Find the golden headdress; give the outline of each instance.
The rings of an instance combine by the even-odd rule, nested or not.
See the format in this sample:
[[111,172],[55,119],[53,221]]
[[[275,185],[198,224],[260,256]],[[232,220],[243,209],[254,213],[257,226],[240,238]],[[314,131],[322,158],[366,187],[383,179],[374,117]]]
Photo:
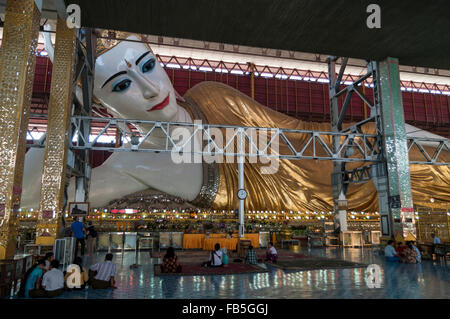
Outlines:
[[[105,53],[113,48],[123,41],[128,39],[129,37],[133,36],[137,37],[140,41],[138,41],[142,43],[148,47],[149,51],[153,52],[151,48],[148,43],[146,36],[141,34],[132,33],[112,30],[104,30],[98,35],[97,39],[96,54],[97,57]],[[133,41],[132,39],[127,41]]]

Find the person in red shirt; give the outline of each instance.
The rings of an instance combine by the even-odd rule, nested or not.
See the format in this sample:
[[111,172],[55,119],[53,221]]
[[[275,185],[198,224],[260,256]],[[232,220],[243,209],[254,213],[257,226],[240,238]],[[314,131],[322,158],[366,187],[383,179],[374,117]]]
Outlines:
[[403,242],[397,242],[396,245],[396,253],[397,251],[398,255],[403,256],[404,254],[404,252],[407,247]]

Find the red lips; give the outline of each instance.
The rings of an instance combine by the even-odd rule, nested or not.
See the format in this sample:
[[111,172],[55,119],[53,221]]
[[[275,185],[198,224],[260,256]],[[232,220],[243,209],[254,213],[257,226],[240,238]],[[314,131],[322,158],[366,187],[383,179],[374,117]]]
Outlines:
[[149,110],[147,111],[149,112],[157,110],[160,110],[167,106],[169,103],[169,94],[162,102],[156,105],[152,108]]

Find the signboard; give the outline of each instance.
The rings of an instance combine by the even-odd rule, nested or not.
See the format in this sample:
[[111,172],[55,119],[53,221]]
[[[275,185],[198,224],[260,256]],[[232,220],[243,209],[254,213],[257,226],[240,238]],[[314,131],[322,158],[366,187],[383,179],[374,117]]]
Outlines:
[[69,204],[69,215],[72,216],[88,216],[89,212],[89,202],[72,202],[70,203]]
[[50,219],[54,218],[54,212],[51,210],[45,210],[47,211],[43,211],[42,214],[42,218]]
[[389,202],[390,208],[401,208],[401,204],[400,195],[396,195],[398,196],[390,196],[389,198]]

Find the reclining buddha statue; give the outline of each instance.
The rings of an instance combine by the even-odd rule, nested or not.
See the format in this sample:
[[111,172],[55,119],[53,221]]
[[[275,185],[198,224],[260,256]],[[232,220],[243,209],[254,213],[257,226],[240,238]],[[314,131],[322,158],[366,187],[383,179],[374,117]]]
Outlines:
[[[202,82],[189,89],[183,97],[177,94],[167,74],[148,45],[142,42],[139,35],[118,32],[116,36],[129,41],[98,39],[95,68],[94,91],[95,99],[115,118],[171,122],[192,122],[199,119],[204,123],[256,127],[298,129],[321,131],[332,131],[329,123],[305,122],[278,112],[260,104],[248,96],[225,84],[214,82]],[[170,153],[130,152],[115,152],[101,165],[92,170],[89,198],[92,207],[103,207],[113,200],[147,189],[153,189],[182,198],[203,207],[214,209],[236,209],[238,205],[237,190],[238,181],[237,164],[231,163],[208,164],[204,163],[173,163]],[[331,183],[332,161],[292,160],[281,159],[276,174],[262,174],[260,168],[263,164],[245,162],[245,185],[248,195],[245,203],[248,210],[303,211],[333,211],[333,205]],[[448,167],[438,167],[411,165],[411,179],[415,204],[427,205],[432,194],[436,202],[448,202],[448,190],[450,186],[450,171]],[[23,208],[38,208],[40,187],[36,187],[41,179],[44,152],[41,148],[27,151],[24,175],[22,202]],[[350,211],[378,211],[378,202],[375,186],[371,183],[349,186],[347,194]],[[156,136],[147,140],[148,147],[157,147],[164,144],[166,139]],[[75,192],[73,179],[68,192],[70,202]],[[136,126],[142,132],[146,132],[149,128],[145,124]],[[46,47],[51,58],[52,49],[47,36]]]

